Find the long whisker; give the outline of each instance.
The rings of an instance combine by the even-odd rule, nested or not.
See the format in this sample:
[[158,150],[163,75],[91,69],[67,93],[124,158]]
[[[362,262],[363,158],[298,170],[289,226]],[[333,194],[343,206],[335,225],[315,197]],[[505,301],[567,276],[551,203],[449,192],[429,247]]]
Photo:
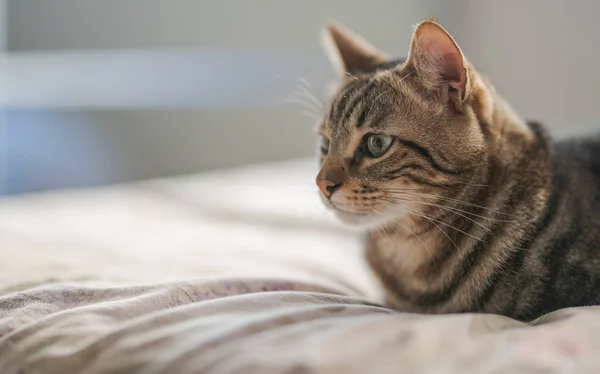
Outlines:
[[[401,211],[407,214],[413,214],[419,216],[428,220],[443,234],[447,237],[447,238],[454,246],[456,250],[460,250],[456,244],[444,230],[438,225],[434,222],[434,220],[429,217],[425,215],[423,215],[411,210],[406,210],[401,208],[396,205],[397,206],[392,206],[393,209]],[[393,203],[395,202],[391,201],[383,199],[384,201],[388,201],[389,203]]]
[[485,210],[499,214],[510,216],[511,214],[499,211],[499,210],[476,204],[469,202],[463,200],[445,197],[437,195],[418,192],[417,193],[411,192],[414,190],[402,189],[386,189],[379,189],[383,192],[396,193],[401,193],[410,192],[414,194],[415,196],[426,197],[457,203]]
[[[476,204],[458,199],[450,198],[437,195],[417,192],[418,193],[411,192],[414,196],[427,197],[455,203],[478,208],[492,212],[505,215],[510,215],[510,214],[502,212],[496,209]],[[380,190],[386,192],[399,193],[405,193],[410,191],[404,190],[398,190],[394,191],[390,190]]]
[[290,96],[290,97],[284,100],[284,102],[290,103],[294,103],[299,104],[305,108],[311,111],[316,115],[320,113],[320,109],[316,107],[311,103],[306,101],[301,98]]
[[317,96],[311,92],[305,87],[300,85],[296,86],[305,94],[307,98],[311,100],[317,107],[322,108],[324,107],[323,103],[319,100]]
[[[396,220],[392,220],[394,223],[409,231],[423,246],[431,258],[434,258],[433,253],[427,244],[423,241],[421,237],[414,232],[409,226],[402,223]],[[373,209],[375,208],[370,208],[370,210],[383,216],[383,213],[379,212],[380,211]],[[384,204],[388,207],[393,207],[389,204]],[[391,237],[386,231],[386,235],[391,239]],[[384,228],[381,224],[380,226],[379,224],[380,228],[384,229]]]
[[408,74],[401,78],[399,82],[398,83],[402,82],[403,81],[409,77],[413,74],[413,72],[409,72]]
[[402,199],[407,199],[411,202],[433,206],[438,208],[445,209],[455,212],[459,212],[489,221],[494,222],[502,222],[507,223],[514,222],[514,220],[504,220],[488,217],[471,212],[458,208],[436,203],[413,200],[409,199],[410,197],[414,196],[418,197],[418,196],[409,192],[410,193],[405,193],[400,196],[396,194],[387,197]]
[[293,102],[302,101],[314,108],[320,110],[322,108],[309,97],[306,95],[307,94],[299,89],[297,90],[292,92],[284,101],[285,102]]
[[312,88],[312,86],[308,80],[302,77],[299,77],[298,79],[300,83],[305,85],[308,88]]
[[[384,224],[378,224],[379,228],[387,235],[388,239],[391,239],[391,237],[383,225]],[[376,213],[382,216],[384,214],[375,209],[371,207],[367,207],[369,208],[369,211]]]
[[[452,225],[442,221],[430,217],[422,213],[411,210],[410,213],[414,214],[423,218],[430,220],[431,223],[436,222],[446,226],[453,229],[458,232],[459,232],[476,240],[481,241],[481,239],[474,236]],[[387,201],[392,203],[395,201],[391,200],[386,200]],[[398,206],[394,206],[394,208],[399,208]],[[381,198],[384,200],[386,199],[385,198]]]
[[310,118],[315,120],[318,121],[322,120],[322,117],[315,114],[311,112],[303,110],[300,113],[309,117]]
[[324,106],[323,102],[311,91],[312,87],[312,85],[305,78],[301,77],[299,77],[299,82],[300,82],[296,87],[309,98],[312,102],[318,106],[318,107],[323,108]]
[[391,91],[384,91],[384,92],[377,96],[374,101],[370,104],[370,107],[367,113],[366,118],[369,118],[370,114],[374,107],[376,102],[384,95],[389,93]]
[[395,197],[391,198],[399,201],[415,203],[421,204],[434,207],[441,209],[445,211],[449,211],[458,215],[466,219],[479,226],[486,231],[490,233],[493,232],[489,228],[478,222],[472,218],[465,215],[454,209],[450,207],[437,204],[430,203],[408,199]]

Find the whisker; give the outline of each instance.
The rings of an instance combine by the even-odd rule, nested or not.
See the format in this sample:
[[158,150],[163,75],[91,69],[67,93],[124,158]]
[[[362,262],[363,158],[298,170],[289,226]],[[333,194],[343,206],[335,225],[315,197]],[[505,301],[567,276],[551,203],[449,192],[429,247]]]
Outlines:
[[361,80],[357,77],[348,72],[345,73],[345,74],[358,81],[359,81]]
[[311,112],[303,110],[300,113],[308,117],[317,121],[321,121],[322,119],[322,117],[315,114]]
[[418,192],[416,193],[412,192],[414,190],[402,189],[380,189],[380,191],[394,193],[401,193],[410,192],[415,196],[426,197],[462,204],[464,205],[478,208],[499,214],[505,215],[507,216],[511,216],[511,214],[500,211],[496,209],[476,204],[469,202],[463,200],[445,197],[437,195]]
[[300,83],[305,85],[306,87],[311,88],[312,88],[312,86],[308,80],[302,77],[300,77],[298,78]]
[[422,188],[379,188],[376,190],[383,191],[422,191]]
[[401,78],[399,82],[398,83],[402,82],[403,81],[413,74],[412,70],[411,72],[408,73],[408,74]]
[[[428,220],[443,234],[448,238],[448,239],[454,246],[457,251],[459,250],[458,246],[456,244],[445,231],[430,218],[425,215],[421,215],[411,210],[407,210],[403,209],[400,207],[396,206],[392,206],[393,209],[401,211],[408,214],[413,214],[419,216]],[[393,203],[393,201],[389,201],[387,202]]]
[[[383,230],[381,231],[384,231],[388,238],[389,239],[391,239],[391,237],[383,225],[384,224],[378,224],[379,228]],[[375,209],[371,207],[367,207],[369,208],[369,211],[376,213],[382,216],[384,214]]]
[[[413,231],[410,227],[410,226],[404,224],[396,220],[391,220],[396,224],[409,231],[423,246],[431,258],[434,258],[433,252],[429,247],[422,239],[422,238]],[[373,208],[371,208],[372,211],[377,213],[383,216],[383,214]],[[386,231],[386,235],[388,235],[388,238],[391,239],[391,237]],[[387,207],[394,207],[390,205],[390,204],[386,204]],[[380,224],[380,228],[384,229],[385,228],[381,225]]]
[[311,92],[305,87],[301,86],[297,86],[306,96],[309,99],[316,105],[320,108],[323,108],[323,103],[319,100],[317,96]]
[[405,194],[407,197],[393,196],[388,196],[391,198],[396,198],[401,199],[415,203],[423,204],[449,210],[453,212],[459,212],[473,216],[479,218],[493,222],[500,222],[507,223],[516,222],[513,220],[502,220],[484,216],[455,207],[451,207],[446,205],[420,201],[408,199],[411,196],[417,196],[410,193]]
[[296,85],[297,89],[299,89],[301,94],[302,92],[307,98],[311,100],[317,105],[322,108],[324,106],[321,100],[311,91],[312,87],[312,86],[308,80],[302,77],[299,77],[299,84]]
[[375,103],[384,95],[390,92],[391,91],[384,91],[384,92],[377,96],[373,102],[371,104],[366,116],[364,117],[368,118],[369,117],[371,112],[373,109]]
[[[476,240],[481,241],[481,239],[474,236],[452,225],[442,221],[430,217],[422,213],[413,211],[411,209],[411,213],[421,217],[429,220],[433,223],[434,221],[441,224],[453,229],[458,232],[459,232]],[[388,200],[388,202],[394,202],[389,200]],[[400,208],[396,206],[395,206],[394,208]]]
[[308,104],[321,111],[322,107],[323,106],[319,103],[315,102],[313,98],[309,97],[306,93],[298,88],[298,90],[292,92],[284,102],[286,101],[293,100],[299,100],[304,101]]
[[285,98],[284,102],[291,103],[299,104],[305,108],[312,111],[315,115],[319,115],[320,109],[316,107],[309,102],[303,100],[300,98],[290,97],[286,99]]
[[[465,215],[459,212],[454,210],[450,207],[445,206],[437,204],[430,203],[412,200],[410,199],[397,198],[393,198],[393,199],[397,199],[399,201],[409,202],[421,204],[430,206],[438,208],[447,211],[449,211],[458,215],[483,228],[483,229],[491,234],[492,230],[482,224],[478,222],[472,218]],[[447,215],[444,216],[447,217]]]

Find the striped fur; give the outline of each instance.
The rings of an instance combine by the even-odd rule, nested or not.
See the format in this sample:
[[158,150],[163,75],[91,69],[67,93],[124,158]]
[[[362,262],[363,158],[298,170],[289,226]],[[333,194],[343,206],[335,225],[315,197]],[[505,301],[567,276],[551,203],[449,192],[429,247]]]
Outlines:
[[[435,66],[424,72],[415,59],[428,51],[415,53],[419,41],[414,38],[409,59],[373,64],[373,48],[364,68],[346,72],[331,102],[319,132],[329,140],[330,147],[321,155],[322,169],[344,170],[344,182],[330,198],[323,197],[323,201],[343,221],[368,227],[367,259],[385,288],[389,305],[405,311],[431,313],[476,312],[498,313],[522,320],[529,320],[563,307],[600,304],[600,138],[553,142],[540,124],[521,121],[496,93],[491,85],[464,59],[451,61],[465,71],[460,84],[447,84],[443,75],[432,77]],[[364,148],[366,136],[374,133],[391,134],[395,139],[389,151],[380,158],[367,157]],[[438,27],[437,36],[446,32],[431,19],[417,26]],[[355,54],[352,67],[361,65]],[[458,53],[462,54],[452,39]]]

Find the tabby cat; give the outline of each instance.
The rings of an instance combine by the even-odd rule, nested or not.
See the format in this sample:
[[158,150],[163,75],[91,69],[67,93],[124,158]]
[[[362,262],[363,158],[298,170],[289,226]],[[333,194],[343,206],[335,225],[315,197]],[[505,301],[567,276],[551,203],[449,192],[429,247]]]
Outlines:
[[600,137],[553,142],[541,125],[524,121],[515,114],[489,83],[466,59],[454,39],[433,18],[416,25],[407,59],[392,60],[346,28],[332,24],[328,26],[328,38],[341,78],[320,127],[321,143],[321,169],[316,180],[323,201],[341,221],[368,229],[367,259],[384,286],[389,305],[403,311],[426,313],[482,312],[501,314],[521,320],[530,320],[559,308],[600,304]]

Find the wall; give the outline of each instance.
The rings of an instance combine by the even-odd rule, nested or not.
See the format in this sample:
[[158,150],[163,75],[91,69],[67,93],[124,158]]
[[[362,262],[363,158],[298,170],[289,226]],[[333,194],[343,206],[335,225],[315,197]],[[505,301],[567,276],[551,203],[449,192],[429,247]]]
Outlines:
[[[107,105],[102,107],[59,109],[50,107],[21,109],[11,115],[13,125],[12,192],[61,187],[88,185],[197,172],[207,169],[313,155],[315,120],[301,114],[302,110],[298,105],[282,105],[282,99],[294,92],[300,76],[310,82],[314,92],[323,94],[325,85],[334,78],[320,46],[320,33],[326,19],[333,17],[349,26],[392,54],[405,55],[413,23],[434,13],[445,14],[445,22],[458,33],[462,28],[458,12],[445,1],[359,1],[337,0],[326,1],[232,0],[228,1],[162,0],[110,0],[96,1],[64,0],[10,0],[9,5],[9,47],[13,57],[30,56],[33,61],[42,61],[46,55],[63,56],[63,51],[83,53],[154,48],[202,48],[216,51],[231,50],[239,52],[241,57],[230,62],[232,72],[242,71],[251,76],[262,67],[246,58],[249,52],[277,56],[278,64],[256,84],[257,90],[236,91],[230,74],[210,74],[218,67],[212,64],[187,71],[190,76],[209,74],[211,80],[217,80],[231,99],[226,105],[195,104],[160,107],[119,107]],[[30,140],[32,133],[41,134],[42,128],[47,135],[43,149]],[[272,90],[259,105],[247,105],[248,98]],[[50,85],[58,94],[65,90]],[[53,157],[59,150],[63,157]],[[88,156],[78,156],[87,150]]]
[[556,136],[592,131],[600,128],[600,74],[597,69],[600,64],[600,50],[597,46],[600,33],[600,25],[597,21],[597,15],[600,11],[600,2],[589,0],[567,1],[529,0],[487,1],[469,0],[467,8],[469,23],[468,37],[463,44],[473,62],[491,78],[497,89],[523,117],[541,120],[550,127]]
[[7,178],[7,166],[6,143],[6,128],[5,109],[3,104],[4,96],[5,66],[5,52],[7,44],[7,5],[6,0],[0,0],[0,195],[2,195],[6,192],[7,188],[6,182]]
[[[8,19],[8,47],[14,88],[30,87],[25,94],[37,99],[41,91],[49,95],[40,102],[13,108],[0,124],[5,142],[9,133],[11,142],[2,146],[0,169],[8,161],[11,193],[50,188],[90,185],[197,172],[208,169],[313,155],[315,120],[302,115],[302,107],[283,103],[297,88],[300,76],[311,83],[313,93],[323,96],[325,86],[333,77],[319,45],[319,32],[329,16],[343,22],[392,55],[403,55],[407,50],[412,24],[434,13],[455,37],[471,61],[492,80],[499,91],[523,117],[542,120],[558,136],[597,129],[600,107],[595,103],[600,95],[600,53],[595,43],[600,29],[594,18],[600,9],[600,2],[581,0],[575,3],[541,0],[493,2],[473,0],[349,1],[209,0],[109,0],[84,2],[79,0],[1,0],[0,4]],[[132,77],[159,63],[153,59],[123,67],[127,60],[113,51],[144,51],[150,49],[168,55],[174,51],[201,50],[205,59],[187,66],[176,76],[169,70],[154,72],[148,88]],[[94,59],[94,52],[107,60],[98,72],[77,68],[83,57]],[[58,79],[48,66],[61,67],[74,82]],[[213,56],[231,52],[235,57],[220,61]],[[90,77],[97,77],[96,82],[71,90]],[[52,96],[63,104],[42,101]],[[6,36],[6,29],[0,26],[0,36]]]

